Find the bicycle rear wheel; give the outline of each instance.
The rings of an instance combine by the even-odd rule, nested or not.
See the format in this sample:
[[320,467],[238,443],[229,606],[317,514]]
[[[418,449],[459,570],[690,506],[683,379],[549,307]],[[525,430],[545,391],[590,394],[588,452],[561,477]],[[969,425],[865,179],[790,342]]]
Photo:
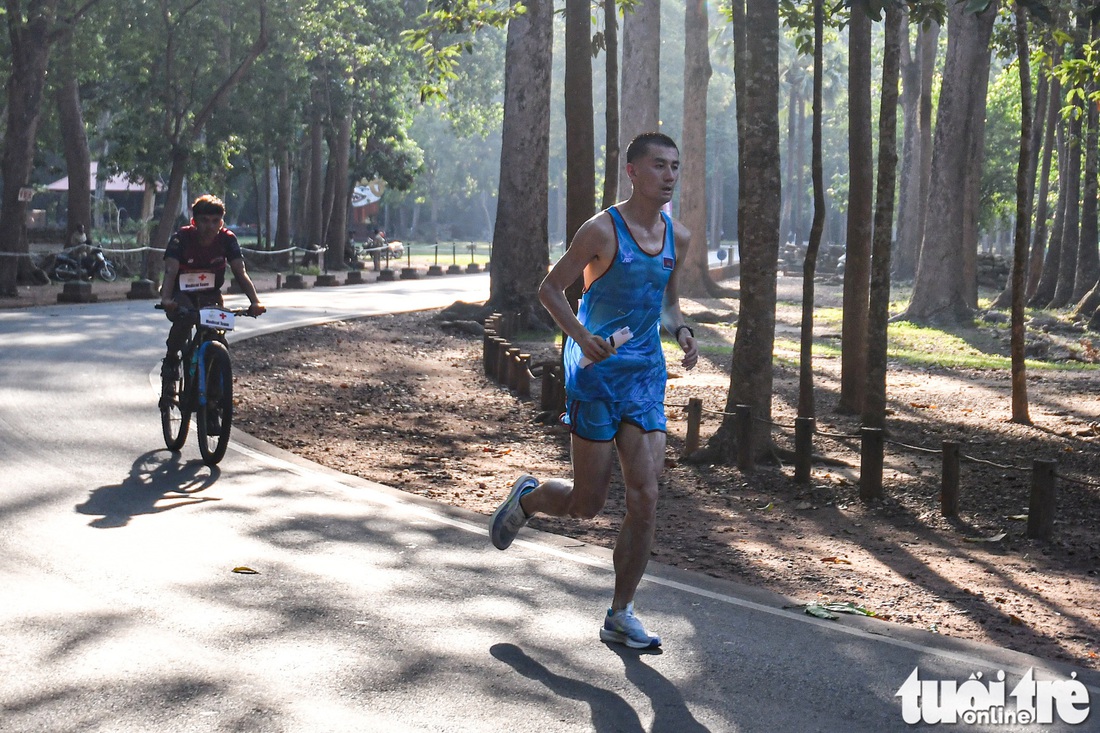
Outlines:
[[205,375],[205,401],[201,393],[195,410],[200,452],[205,464],[215,466],[223,457],[228,445],[233,413],[233,392],[231,360],[227,348],[218,341],[207,342],[201,366]]
[[166,374],[162,368],[162,386],[160,404],[162,431],[166,447],[173,451],[179,451],[185,442],[189,427],[190,415],[187,386],[185,382],[185,367],[181,355],[177,354],[177,363],[175,369]]

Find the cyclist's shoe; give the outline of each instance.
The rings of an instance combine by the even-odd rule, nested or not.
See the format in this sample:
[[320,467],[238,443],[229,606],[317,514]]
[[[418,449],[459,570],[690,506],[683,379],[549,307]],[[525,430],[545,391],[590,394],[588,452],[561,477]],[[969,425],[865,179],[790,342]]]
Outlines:
[[207,435],[220,435],[222,429],[221,424],[220,413],[216,410],[207,410],[206,429]]
[[634,605],[631,601],[625,608],[618,611],[608,610],[604,625],[600,630],[600,640],[609,643],[619,643],[635,649],[655,649],[661,646],[660,636],[647,634],[640,620],[634,615]]
[[493,545],[498,549],[503,550],[508,548],[520,530],[527,522],[529,518],[521,506],[520,499],[536,487],[539,483],[534,477],[527,475],[522,475],[515,482],[508,497],[498,508],[493,515],[490,524],[490,535]]

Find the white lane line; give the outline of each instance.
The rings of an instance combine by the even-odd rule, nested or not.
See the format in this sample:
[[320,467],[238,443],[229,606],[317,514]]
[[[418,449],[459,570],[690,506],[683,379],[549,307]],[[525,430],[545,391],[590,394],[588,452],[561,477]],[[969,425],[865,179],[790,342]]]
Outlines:
[[[1027,670],[1023,668],[995,664],[972,654],[936,648],[905,640],[796,613],[647,573],[644,577],[646,581],[697,596],[793,621],[875,642],[883,643],[907,650],[939,657],[974,667],[974,671],[996,667],[1022,676]],[[366,498],[374,503],[397,509],[484,537],[487,533],[486,527],[454,518],[430,508],[385,493],[365,492],[356,494],[356,499]],[[231,447],[256,460],[316,482],[346,491],[353,488],[336,478],[258,451],[231,441]],[[543,544],[517,539],[514,544],[551,556],[613,572],[612,564],[598,558],[588,557]],[[1035,658],[1034,669],[1044,672],[1059,679],[1063,673],[1044,666],[1041,659]],[[1100,695],[1100,686],[1084,685],[1093,694]]]

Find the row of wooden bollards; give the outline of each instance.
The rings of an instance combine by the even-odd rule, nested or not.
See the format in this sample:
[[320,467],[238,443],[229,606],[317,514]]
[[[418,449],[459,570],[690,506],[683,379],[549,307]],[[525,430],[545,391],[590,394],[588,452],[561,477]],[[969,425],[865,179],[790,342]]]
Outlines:
[[532,364],[530,355],[511,342],[522,323],[521,314],[508,314],[494,313],[486,318],[483,340],[483,366],[486,375],[512,390],[522,399],[529,399],[531,395],[531,381],[536,378],[541,378],[541,408],[545,411],[564,411],[565,397],[561,365],[554,362]]
[[[1051,460],[1033,460],[1031,472],[1032,477],[1027,532],[1028,538],[1051,539],[1057,505],[1056,462]],[[861,455],[859,488],[861,502],[884,498],[883,473],[886,433],[880,428],[861,427],[859,436],[841,436],[845,438],[859,438]],[[942,463],[940,502],[942,515],[951,518],[958,517],[960,501],[961,448],[959,442],[943,441],[941,449]],[[752,408],[747,405],[736,405],[732,413],[737,450],[737,465],[743,472],[755,469],[755,452]],[[795,423],[795,482],[807,483],[810,479],[813,456],[813,438],[817,434],[815,418],[799,417]],[[690,398],[686,409],[687,425],[683,455],[687,456],[700,448],[700,429],[703,407],[701,398]]]

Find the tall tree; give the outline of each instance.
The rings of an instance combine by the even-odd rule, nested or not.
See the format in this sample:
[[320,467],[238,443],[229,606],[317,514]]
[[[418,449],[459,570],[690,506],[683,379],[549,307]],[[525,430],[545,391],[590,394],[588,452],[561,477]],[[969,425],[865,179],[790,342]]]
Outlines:
[[1068,172],[1069,166],[1066,160],[1066,121],[1059,118],[1055,126],[1055,148],[1058,160],[1057,200],[1052,224],[1040,275],[1034,290],[1028,302],[1030,306],[1043,308],[1049,304],[1054,295],[1060,268],[1065,217],[1068,200]]
[[682,263],[679,278],[680,294],[694,297],[719,294],[722,290],[716,287],[709,275],[709,250],[707,239],[707,195],[706,186],[707,164],[707,108],[708,86],[712,71],[709,54],[709,25],[706,0],[686,0],[685,5],[685,56],[683,94],[683,130],[680,144],[687,153],[682,160],[680,179],[680,199],[679,218],[693,234],[693,245],[688,252],[688,262]]
[[997,13],[995,0],[984,10],[975,14],[963,3],[950,4],[947,28],[948,45],[935,132],[927,220],[937,222],[936,226],[926,228],[911,300],[903,317],[917,322],[962,320],[970,317],[969,295],[964,275],[964,257],[960,243],[964,233],[964,201],[968,171],[969,151],[978,139],[985,118],[975,116],[975,110],[984,108],[975,97],[987,84],[977,73],[987,67],[992,29]]
[[91,162],[87,134],[85,130],[73,37],[72,33],[67,33],[58,44],[59,50],[56,67],[59,80],[54,90],[58,113],[58,118],[68,174],[67,207],[67,229],[64,240],[67,244],[71,240],[71,235],[82,225],[92,238],[91,188]]
[[[226,6],[203,0],[164,0],[156,6],[136,0],[120,1],[112,6],[110,31],[125,42],[116,43],[115,61],[126,96],[143,102],[122,107],[114,121],[120,135],[111,155],[117,167],[150,179],[167,172],[167,184],[162,214],[152,238],[152,246],[163,249],[176,225],[176,214],[180,212],[186,178],[195,159],[217,148],[216,141],[207,137],[209,124],[224,107],[233,91],[268,45],[267,2],[242,0],[226,15]],[[158,275],[153,258],[147,260],[145,276],[152,280]],[[234,61],[225,65],[226,39],[243,42],[228,45]],[[224,163],[208,167],[217,174],[225,169]]]
[[904,25],[901,66],[902,70],[902,106],[904,117],[904,134],[897,221],[897,236],[896,255],[893,259],[895,277],[904,280],[912,279],[915,275],[920,245],[923,239],[927,212],[928,179],[931,167],[932,139],[932,86],[940,25],[933,20],[917,25],[915,44],[911,45],[905,37],[911,28],[908,18]]
[[813,51],[812,129],[811,134],[811,176],[813,184],[814,211],[807,250],[803,265],[803,299],[801,317],[798,417],[816,417],[816,411],[812,363],[814,294],[814,280],[817,259],[825,223],[825,202],[822,157],[822,110],[824,66],[823,61],[824,0],[814,0],[813,7],[814,44]]
[[1021,120],[1016,192],[1017,196],[1012,277],[1011,340],[1010,346],[1012,395],[1011,400],[1012,422],[1031,425],[1028,408],[1025,356],[1024,292],[1028,252],[1032,197],[1031,190],[1034,177],[1031,149],[1032,139],[1032,118],[1030,60],[1027,38],[1027,10],[1018,1],[1015,10],[1017,51],[1021,94]]
[[1045,104],[1035,106],[1040,110],[1045,110],[1045,119],[1043,123],[1042,160],[1039,169],[1038,188],[1035,209],[1035,227],[1032,234],[1026,283],[1025,298],[1030,299],[1036,291],[1041,274],[1048,233],[1049,188],[1053,156],[1056,146],[1056,130],[1058,126],[1058,102],[1061,90],[1058,78],[1050,77],[1044,85],[1047,91]]
[[605,52],[605,172],[601,207],[605,209],[616,202],[619,182],[620,152],[619,67],[618,3],[614,0],[603,0],[604,18],[603,44]]
[[[738,127],[741,146],[741,179],[753,183],[739,187],[739,245],[741,261],[740,306],[732,358],[730,387],[726,403],[726,412],[732,414],[738,404],[749,405],[758,419],[754,421],[754,444],[762,452],[770,445],[770,421],[773,386],[773,356],[775,329],[776,282],[780,224],[781,184],[779,145],[778,55],[779,41],[779,12],[776,3],[753,3],[742,15],[744,26],[744,50],[738,50],[744,77],[738,98]],[[733,419],[727,415],[711,442],[727,459],[732,459],[736,449]]]
[[897,155],[896,136],[901,37],[902,10],[895,2],[886,5],[884,54],[882,72],[882,88],[879,121],[879,145],[877,195],[873,240],[867,347],[868,347],[866,396],[863,404],[862,421],[865,426],[884,428],[886,411],[887,345],[887,330],[889,319],[891,260]]
[[[86,0],[82,3],[71,5],[61,0],[6,0],[4,21],[7,26],[11,57],[6,92],[7,113],[3,135],[3,150],[0,159],[0,253],[26,254],[28,250],[25,234],[26,202],[20,199],[20,190],[28,185],[33,167],[35,143],[40,119],[48,65],[53,45],[99,1]],[[17,297],[18,270],[30,268],[26,258],[0,256],[0,296]]]
[[553,27],[553,0],[525,0],[526,12],[509,21],[506,51],[505,82],[505,101],[502,134],[499,193],[491,262],[490,303],[496,308],[541,317],[543,312],[537,301],[537,290],[549,266],[548,239],[548,198],[549,136]]
[[838,411],[857,415],[862,409],[867,377],[867,327],[871,253],[873,190],[874,185],[871,122],[871,24],[869,0],[852,0],[849,30],[849,137],[848,142],[849,184],[843,301],[841,388]]
[[[620,150],[624,151],[631,140],[639,134],[650,131],[657,131],[660,123],[660,51],[661,39],[660,0],[640,0],[624,16],[621,90],[620,107]],[[619,160],[619,199],[629,198],[631,183],[624,174],[625,160]]]
[[[574,233],[592,216],[595,203],[594,141],[590,5],[588,0],[566,0],[565,57],[566,184],[566,242],[571,243]],[[574,295],[579,298],[579,286]]]

